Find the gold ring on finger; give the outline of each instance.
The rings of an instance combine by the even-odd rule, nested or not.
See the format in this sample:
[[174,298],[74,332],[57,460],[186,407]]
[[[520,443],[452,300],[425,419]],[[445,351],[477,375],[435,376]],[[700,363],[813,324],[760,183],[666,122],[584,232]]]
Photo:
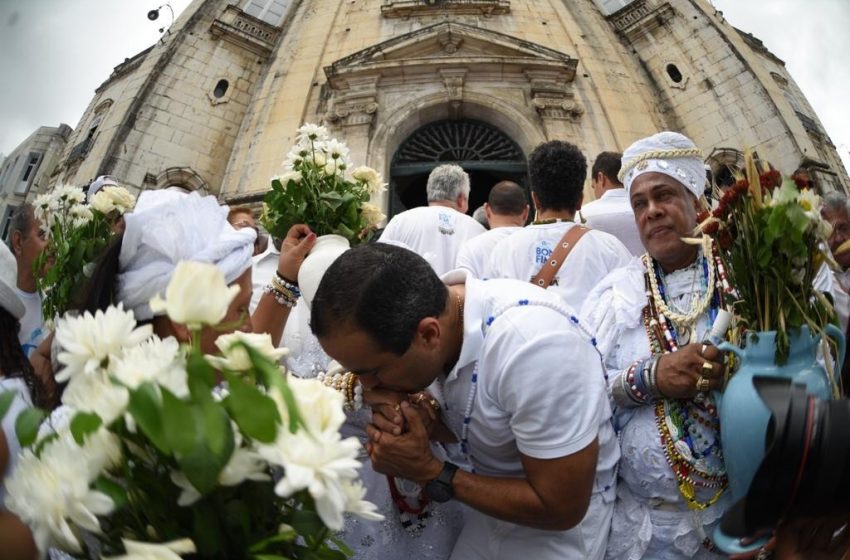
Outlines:
[[702,366],[702,370],[704,374],[709,375],[713,374],[713,365],[709,362],[703,362]]
[[710,380],[704,376],[700,375],[696,382],[696,390],[699,392],[705,392],[709,390],[710,384]]
[[401,404],[400,403],[396,403],[393,407],[394,410],[398,412],[400,412],[401,408]]

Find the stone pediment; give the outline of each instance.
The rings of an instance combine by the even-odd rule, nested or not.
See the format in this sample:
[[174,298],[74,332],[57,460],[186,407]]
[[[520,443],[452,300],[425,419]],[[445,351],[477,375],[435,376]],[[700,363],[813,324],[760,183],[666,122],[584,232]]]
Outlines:
[[565,53],[494,31],[456,22],[443,22],[396,37],[349,55],[324,68],[328,83],[328,110],[325,117],[330,121],[355,125],[369,123],[379,108],[378,91],[400,85],[429,85],[442,82],[448,101],[456,106],[463,100],[465,87],[472,83],[487,83],[489,88],[510,86],[529,88],[533,107],[541,114],[555,118],[577,118],[582,112],[572,91],[578,61]]
[[501,33],[465,24],[453,22],[445,22],[416,30],[369,47],[337,61],[324,69],[332,88],[345,88],[344,82],[348,76],[370,73],[386,77],[401,75],[411,78],[418,74],[433,74],[437,68],[462,65],[475,71],[508,73],[547,68],[557,72],[563,81],[571,82],[575,75],[577,60],[564,53]]

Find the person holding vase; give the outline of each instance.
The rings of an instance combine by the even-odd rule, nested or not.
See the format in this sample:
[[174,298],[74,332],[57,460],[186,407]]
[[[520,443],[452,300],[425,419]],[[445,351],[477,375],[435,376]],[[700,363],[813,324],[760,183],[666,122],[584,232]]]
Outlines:
[[609,389],[622,451],[617,500],[606,557],[613,560],[719,558],[711,540],[712,530],[730,503],[717,412],[709,392],[721,387],[725,368],[722,353],[705,341],[718,311],[729,306],[728,283],[715,248],[708,238],[696,246],[682,240],[694,236],[705,179],[701,153],[691,140],[679,133],[663,132],[636,142],[625,151],[621,173],[642,241],[648,252],[607,276],[589,295],[581,315],[594,332],[608,373]]

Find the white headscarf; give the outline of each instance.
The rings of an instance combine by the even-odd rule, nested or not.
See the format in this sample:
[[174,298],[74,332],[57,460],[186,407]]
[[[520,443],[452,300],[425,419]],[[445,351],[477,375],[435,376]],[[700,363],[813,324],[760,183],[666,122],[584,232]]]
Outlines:
[[667,175],[680,183],[697,198],[703,197],[706,179],[702,153],[692,140],[679,133],[665,131],[637,141],[627,148],[622,157],[622,165],[619,176],[627,192],[630,192],[633,181],[644,173],[655,172]]
[[228,209],[211,196],[202,196],[196,193],[187,194],[174,189],[144,191],[140,196],[133,212],[124,216],[126,226],[119,258],[118,297],[126,309],[132,309],[139,321],[154,317],[148,302],[155,294],[164,297],[165,290],[175,268],[180,261],[195,261],[215,264],[220,269],[228,283],[232,283],[250,266],[256,232],[251,228],[236,230],[227,221]]
[[91,183],[87,192],[87,202],[91,203],[92,198],[105,186],[120,186],[113,178],[107,175],[103,175],[96,178],[96,180]]

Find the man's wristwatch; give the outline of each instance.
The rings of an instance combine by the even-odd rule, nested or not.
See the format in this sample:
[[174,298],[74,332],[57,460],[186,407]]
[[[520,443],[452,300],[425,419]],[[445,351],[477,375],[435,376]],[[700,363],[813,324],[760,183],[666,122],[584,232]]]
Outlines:
[[434,479],[428,482],[425,486],[425,493],[429,499],[435,502],[442,503],[449,501],[454,497],[454,491],[452,483],[453,479],[458,468],[455,464],[446,461],[439,475]]

